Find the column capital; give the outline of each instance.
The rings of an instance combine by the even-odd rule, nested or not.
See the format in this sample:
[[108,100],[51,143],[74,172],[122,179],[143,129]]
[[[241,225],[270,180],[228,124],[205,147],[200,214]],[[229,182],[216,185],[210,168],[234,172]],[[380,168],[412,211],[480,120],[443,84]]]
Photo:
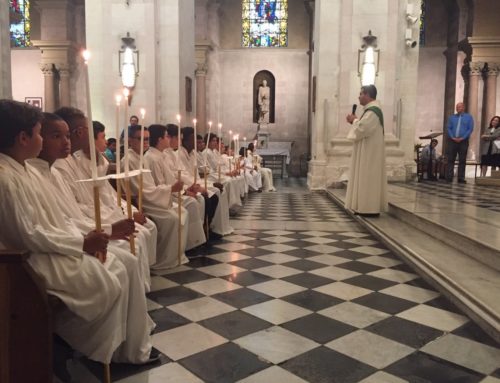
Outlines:
[[51,63],[41,63],[43,64],[39,64],[40,69],[44,75],[45,76],[53,76],[54,74],[54,65]]
[[487,72],[487,76],[498,76],[498,75],[500,71],[500,64],[496,63],[488,63]]
[[470,62],[469,65],[470,71],[469,75],[472,76],[477,76],[481,75],[484,68],[485,63],[483,62],[478,61],[476,62]]
[[73,65],[66,63],[54,63],[55,68],[59,73],[62,76],[70,76],[72,71],[74,70]]
[[213,49],[211,43],[207,41],[198,41],[195,45],[195,56],[197,68],[196,73],[197,76],[202,75],[206,75],[208,71],[208,67],[207,56],[208,52]]
[[205,61],[205,63],[197,63],[197,67],[195,71],[195,75],[198,76],[206,76],[208,71],[208,65]]

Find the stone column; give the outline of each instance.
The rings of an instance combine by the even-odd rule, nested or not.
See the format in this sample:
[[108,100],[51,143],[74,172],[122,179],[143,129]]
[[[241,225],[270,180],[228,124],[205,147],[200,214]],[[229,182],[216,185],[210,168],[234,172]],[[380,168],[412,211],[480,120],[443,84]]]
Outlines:
[[199,132],[206,132],[206,119],[207,121],[206,112],[206,78],[207,70],[206,65],[198,65],[196,72],[195,70],[196,82],[196,118],[198,122]]
[[486,127],[491,119],[496,113],[496,103],[497,83],[497,79],[499,71],[499,64],[495,63],[488,63],[488,68],[486,82],[486,98],[484,103],[484,112],[485,119],[486,120],[482,121],[481,131]]
[[60,106],[71,106],[71,99],[70,94],[71,90],[70,85],[70,74],[71,76],[70,66],[67,64],[57,64],[56,67],[58,70],[60,78],[59,88],[60,100]]
[[195,72],[196,80],[196,116],[200,133],[203,132],[207,132],[207,112],[206,89],[206,77],[208,70],[208,66],[207,57],[208,51],[212,49],[211,44],[207,41],[198,41],[195,46],[195,55],[197,68]]
[[1,1],[0,8],[0,99],[5,98],[12,98],[11,70],[10,38],[9,28],[10,24],[9,9],[9,1]]
[[55,109],[55,95],[54,72],[54,68],[53,64],[40,64],[40,68],[44,76],[44,112],[53,112]]
[[475,160],[479,158],[479,143],[480,127],[478,126],[479,120],[478,95],[479,81],[482,75],[482,71],[484,66],[484,62],[470,62],[469,85],[469,90],[466,110],[470,113],[474,120],[475,128],[470,138],[468,158]]

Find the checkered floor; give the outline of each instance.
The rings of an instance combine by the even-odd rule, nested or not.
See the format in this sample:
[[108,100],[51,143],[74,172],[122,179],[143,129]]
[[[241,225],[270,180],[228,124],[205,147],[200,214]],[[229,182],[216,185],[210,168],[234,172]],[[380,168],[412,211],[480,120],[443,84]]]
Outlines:
[[[398,186],[404,187],[424,193],[427,195],[432,195],[457,201],[462,203],[469,204],[479,207],[485,208],[494,211],[500,212],[500,195],[498,192],[498,188],[493,186],[484,186],[474,185],[472,182],[465,185],[456,183],[450,184],[440,180],[437,182],[423,182],[401,183],[397,183]],[[450,189],[452,189],[453,193],[450,193]]]
[[[233,226],[247,219],[267,220],[327,221],[329,230],[256,230],[240,229],[211,246],[192,252],[190,264],[153,277],[153,291],[147,295],[150,313],[157,325],[153,337],[154,346],[163,353],[160,363],[144,367],[112,364],[113,381],[122,383],[143,382],[215,382],[275,383],[316,382],[500,382],[500,347],[466,317],[360,226],[354,231],[338,230],[343,221],[350,219],[324,195],[307,192],[300,182],[288,180],[278,186],[278,193],[253,193]],[[96,365],[84,363],[99,378],[101,373]]]

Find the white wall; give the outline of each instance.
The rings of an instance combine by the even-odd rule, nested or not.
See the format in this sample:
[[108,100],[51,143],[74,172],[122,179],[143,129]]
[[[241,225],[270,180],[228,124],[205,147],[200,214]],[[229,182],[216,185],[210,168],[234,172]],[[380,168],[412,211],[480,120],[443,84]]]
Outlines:
[[39,66],[41,53],[39,49],[11,49],[11,56],[12,82],[12,98],[15,100],[24,102],[26,97],[39,97],[44,98],[44,78]]

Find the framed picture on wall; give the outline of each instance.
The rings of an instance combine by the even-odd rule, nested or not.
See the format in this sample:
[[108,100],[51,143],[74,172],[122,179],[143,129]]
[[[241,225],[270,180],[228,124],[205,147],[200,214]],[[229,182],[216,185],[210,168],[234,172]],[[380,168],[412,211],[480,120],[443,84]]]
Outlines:
[[25,97],[25,101],[26,103],[38,108],[41,110],[43,110],[42,105],[42,97]]

